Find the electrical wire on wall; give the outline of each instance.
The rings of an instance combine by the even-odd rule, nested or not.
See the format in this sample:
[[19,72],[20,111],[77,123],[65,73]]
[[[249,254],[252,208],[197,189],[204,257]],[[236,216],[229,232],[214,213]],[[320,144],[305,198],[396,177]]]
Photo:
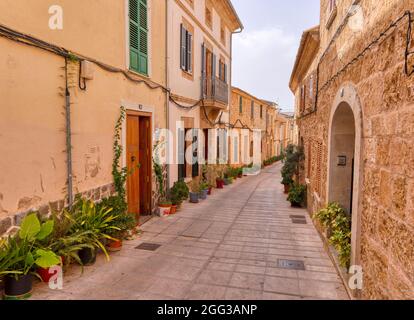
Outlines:
[[[414,52],[410,51],[410,47],[412,40],[412,27],[413,21],[411,11],[405,11],[404,14],[394,21],[361,51],[353,58],[325,82],[324,84],[320,85],[320,67],[329,51],[332,46],[342,32],[344,28],[347,24],[349,19],[352,15],[352,11],[350,10],[344,20],[339,27],[325,50],[321,56],[318,63],[316,73],[316,93],[314,106],[312,110],[298,117],[299,120],[317,112],[319,99],[319,94],[332,84],[342,74],[350,67],[361,59],[361,58],[384,38],[388,35],[390,31],[398,27],[399,24],[407,18],[408,22],[406,37],[406,45],[404,55],[405,64],[404,69],[405,74],[409,77],[414,74],[414,67],[412,67],[410,71],[409,60],[410,56],[414,54]],[[354,3],[358,4],[362,0],[358,0]]]

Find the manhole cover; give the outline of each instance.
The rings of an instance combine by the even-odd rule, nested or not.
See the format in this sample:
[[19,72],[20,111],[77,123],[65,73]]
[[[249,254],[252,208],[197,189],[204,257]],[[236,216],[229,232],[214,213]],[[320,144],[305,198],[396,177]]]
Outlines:
[[307,224],[307,221],[304,219],[292,219],[292,223],[295,224]]
[[305,266],[303,261],[289,260],[278,259],[278,268],[284,269],[301,270],[305,270]]
[[152,243],[142,243],[142,244],[136,247],[136,249],[141,250],[152,251],[156,251],[159,247],[160,249],[161,245]]

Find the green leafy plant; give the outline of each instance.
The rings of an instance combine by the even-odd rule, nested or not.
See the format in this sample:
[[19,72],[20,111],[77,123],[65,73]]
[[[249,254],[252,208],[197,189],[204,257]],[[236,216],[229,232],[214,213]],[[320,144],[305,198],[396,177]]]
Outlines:
[[203,181],[200,183],[200,188],[199,186],[200,191],[207,190],[209,188],[209,184],[207,182]]
[[175,182],[173,186],[170,190],[170,198],[173,205],[181,205],[184,200],[188,199],[189,195],[189,189],[187,185],[184,181],[180,180],[180,181]]
[[0,275],[14,275],[17,280],[19,276],[28,274],[33,271],[34,266],[45,268],[60,264],[60,260],[53,251],[39,247],[38,242],[44,240],[53,232],[54,222],[51,220],[41,223],[38,218],[36,213],[32,213],[25,217],[21,224],[19,232],[16,236],[10,237],[5,241],[3,241],[0,252]]
[[284,165],[282,169],[282,176],[283,178],[282,184],[287,184],[283,182],[293,181],[295,176],[299,175],[300,166],[305,158],[303,147],[290,144],[286,149],[283,156],[284,160]]
[[293,204],[295,204],[300,205],[304,203],[306,195],[306,191],[307,189],[305,185],[298,184],[294,184],[290,189],[288,197],[288,201],[289,201]]
[[96,249],[101,248],[109,261],[109,256],[102,241],[106,239],[114,241],[118,240],[111,236],[114,232],[122,230],[114,224],[118,216],[112,213],[113,209],[111,208],[102,207],[98,208],[93,202],[85,199],[80,199],[74,206],[71,212],[66,214],[67,218],[72,219],[72,224],[70,232],[71,235],[81,234],[86,231],[87,243],[91,245]]
[[350,217],[346,214],[345,210],[337,203],[330,203],[327,207],[322,209],[314,215],[314,219],[318,220],[324,228],[330,231],[329,243],[337,250],[340,264],[342,267],[349,268],[350,263],[351,249],[351,221]]
[[190,189],[191,193],[200,193],[200,184],[196,179],[192,179],[194,180],[190,183]]

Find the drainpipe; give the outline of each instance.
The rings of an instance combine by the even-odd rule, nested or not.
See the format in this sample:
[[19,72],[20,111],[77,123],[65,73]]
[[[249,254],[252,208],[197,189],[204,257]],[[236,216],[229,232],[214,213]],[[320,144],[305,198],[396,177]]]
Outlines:
[[68,83],[68,61],[65,57],[65,77],[66,81],[65,90],[65,106],[66,128],[66,142],[67,164],[67,176],[68,198],[68,204],[70,210],[73,205],[73,183],[72,152],[71,133],[72,135],[71,128],[71,110],[70,93]]
[[[170,113],[169,102],[170,98],[169,75],[169,19],[170,21],[169,16],[170,9],[169,11],[170,2],[172,1],[166,0],[166,23],[165,28],[166,46],[165,50],[166,60],[166,82],[165,84],[167,89],[166,92],[166,119],[167,117],[166,123],[167,129],[169,132],[170,128]],[[167,190],[171,189],[170,188],[170,164],[172,159],[169,159],[169,157],[167,157],[169,163],[167,163]],[[167,150],[167,154],[169,155],[169,150]],[[170,141],[169,143],[173,143],[173,140],[172,142]],[[170,148],[169,144],[167,148]]]

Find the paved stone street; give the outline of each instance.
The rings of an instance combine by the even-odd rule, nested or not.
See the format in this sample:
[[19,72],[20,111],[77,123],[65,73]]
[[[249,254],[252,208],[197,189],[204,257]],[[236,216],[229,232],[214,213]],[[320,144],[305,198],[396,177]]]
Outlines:
[[[285,299],[349,299],[334,267],[323,248],[323,244],[304,209],[293,209],[286,200],[280,180],[280,164],[264,170],[259,176],[245,177],[222,190],[214,190],[214,194],[198,205],[186,204],[182,210],[174,216],[166,218],[154,218],[142,227],[144,234],[137,240],[126,242],[122,251],[111,255],[111,260],[108,264],[101,254],[94,266],[85,268],[82,275],[80,267],[72,267],[65,276],[63,291],[52,291],[44,284],[38,284],[32,299],[141,299],[148,300],[171,299],[229,299],[233,300],[254,299],[276,300]],[[305,271],[278,268],[278,259],[304,261]],[[144,242],[162,245],[155,251],[140,250],[135,248]],[[306,216],[307,224],[293,224],[290,215]]]

